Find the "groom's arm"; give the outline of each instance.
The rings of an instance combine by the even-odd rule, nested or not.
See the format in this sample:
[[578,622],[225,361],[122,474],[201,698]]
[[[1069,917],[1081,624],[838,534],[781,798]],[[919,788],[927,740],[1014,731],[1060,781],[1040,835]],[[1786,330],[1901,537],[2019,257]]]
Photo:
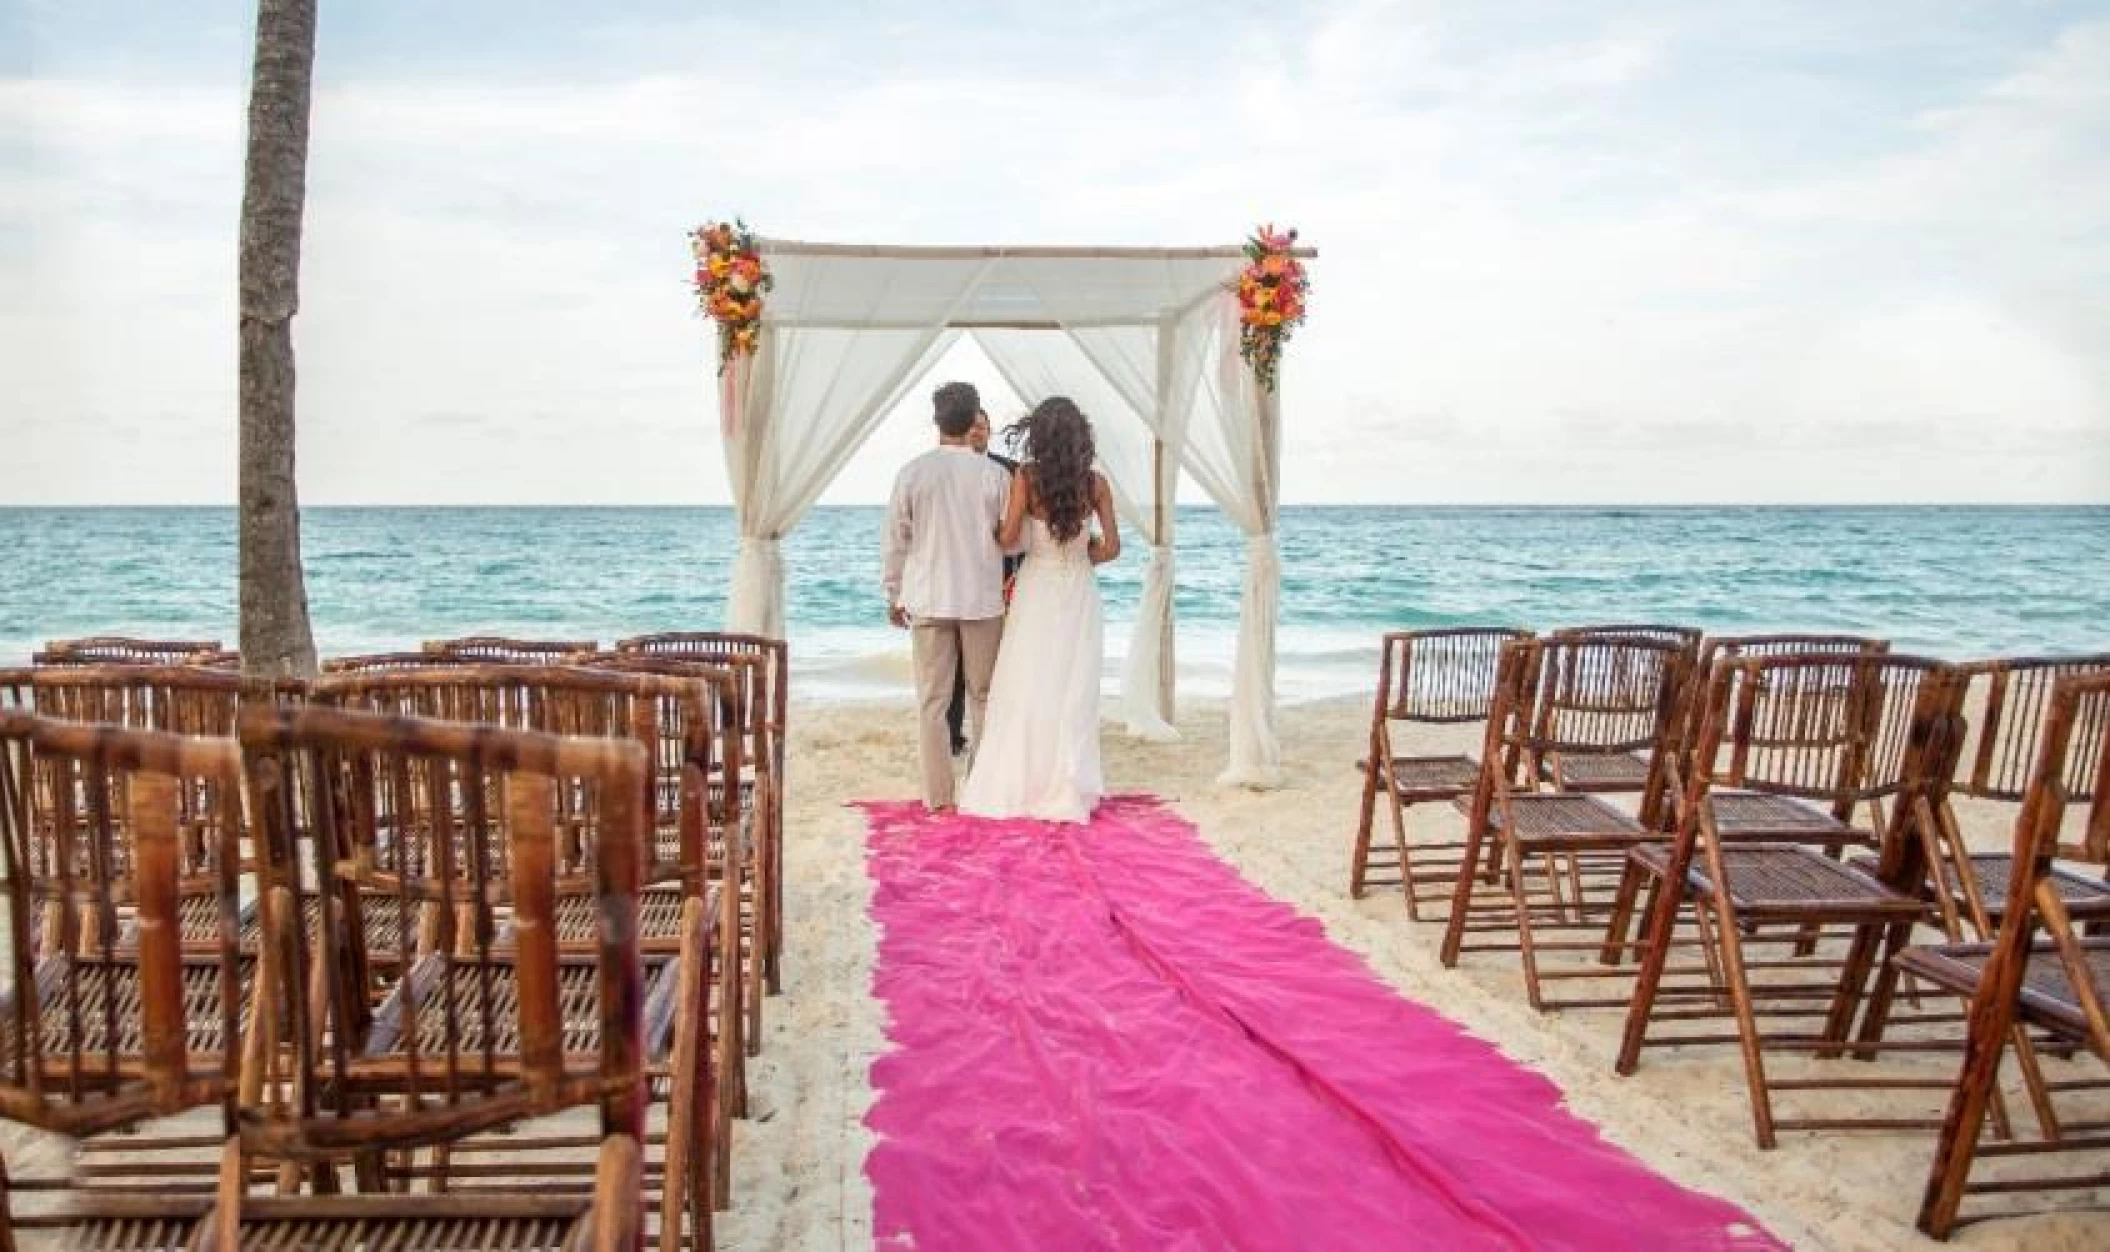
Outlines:
[[889,502],[883,529],[883,589],[887,602],[889,618],[897,625],[907,625],[900,606],[900,599],[905,563],[913,533],[912,518],[902,477],[897,477]]

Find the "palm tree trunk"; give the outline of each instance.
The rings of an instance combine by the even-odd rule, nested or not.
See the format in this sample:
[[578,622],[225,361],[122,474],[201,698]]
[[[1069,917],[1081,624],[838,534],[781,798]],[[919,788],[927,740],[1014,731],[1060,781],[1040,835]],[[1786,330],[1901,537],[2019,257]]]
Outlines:
[[316,25],[316,0],[259,0],[240,231],[239,282],[239,519],[240,645],[245,673],[254,676],[314,676],[317,666],[301,560],[295,468],[295,368],[290,324],[298,306],[298,278]]

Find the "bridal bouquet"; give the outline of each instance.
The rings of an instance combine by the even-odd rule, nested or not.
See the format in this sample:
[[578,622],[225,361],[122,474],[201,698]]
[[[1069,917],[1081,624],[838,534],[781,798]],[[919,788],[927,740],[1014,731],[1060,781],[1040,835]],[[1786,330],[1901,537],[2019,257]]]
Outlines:
[[1262,226],[1244,245],[1248,263],[1240,274],[1236,290],[1240,309],[1240,356],[1250,364],[1262,386],[1271,391],[1275,390],[1277,366],[1282,348],[1305,316],[1309,282],[1305,269],[1293,253],[1297,232],[1293,229],[1278,234],[1271,225]]
[[721,374],[736,354],[752,355],[756,350],[763,304],[762,295],[773,287],[773,279],[760,257],[753,232],[738,220],[730,224],[721,222],[700,227],[689,234],[696,267],[694,279],[700,309],[719,324]]

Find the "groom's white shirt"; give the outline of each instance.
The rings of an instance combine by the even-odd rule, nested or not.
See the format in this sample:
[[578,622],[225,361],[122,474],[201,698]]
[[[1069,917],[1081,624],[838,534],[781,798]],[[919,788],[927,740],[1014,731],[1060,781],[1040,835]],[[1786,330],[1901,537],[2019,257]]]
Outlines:
[[1003,467],[968,446],[940,445],[906,464],[897,477],[886,517],[883,584],[890,604],[899,604],[912,618],[978,620],[1002,616],[1002,550],[996,541],[1010,480]]

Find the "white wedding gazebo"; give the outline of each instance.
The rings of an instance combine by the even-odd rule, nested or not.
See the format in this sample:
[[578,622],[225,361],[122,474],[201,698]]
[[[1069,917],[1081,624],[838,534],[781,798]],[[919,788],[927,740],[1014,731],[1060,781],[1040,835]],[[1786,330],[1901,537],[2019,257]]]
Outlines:
[[1099,457],[1124,519],[1150,546],[1150,560],[1122,687],[1121,710],[1133,734],[1173,738],[1172,502],[1182,468],[1248,537],[1224,782],[1258,788],[1278,784],[1280,754],[1274,731],[1274,677],[1279,568],[1275,539],[1280,453],[1278,396],[1241,355],[1239,282],[1250,256],[1244,247],[1162,248],[871,246],[806,243],[743,235],[749,267],[757,257],[768,278],[766,300],[743,281],[721,326],[744,325],[742,349],[723,348],[719,395],[725,452],[741,538],[728,608],[728,629],[782,637],[785,619],[781,541],[880,423],[962,335],[972,335],[1011,388],[1029,406],[1052,394],[1070,395],[1094,421]]

